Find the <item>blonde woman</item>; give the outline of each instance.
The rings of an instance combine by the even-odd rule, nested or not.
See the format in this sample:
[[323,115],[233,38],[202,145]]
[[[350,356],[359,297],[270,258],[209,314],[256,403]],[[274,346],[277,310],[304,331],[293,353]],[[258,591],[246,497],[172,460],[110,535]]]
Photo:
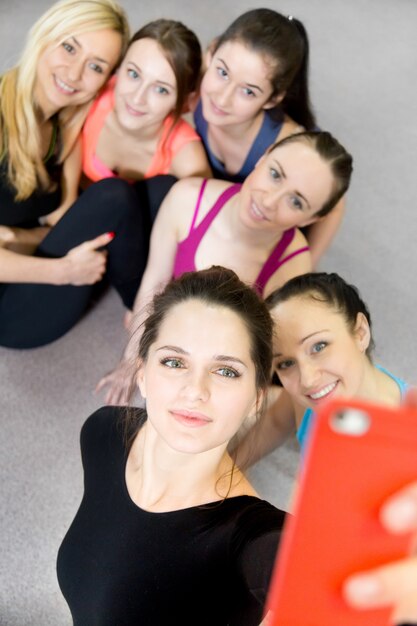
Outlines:
[[[130,286],[140,261],[140,252],[133,249],[127,250],[123,244],[125,231],[130,229],[135,217],[121,208],[101,206],[99,211],[89,203],[87,193],[75,203],[79,179],[79,134],[91,102],[117,66],[125,50],[129,36],[129,29],[124,11],[114,0],[63,0],[50,7],[31,29],[19,63],[1,77],[0,92],[0,346],[28,348],[45,344],[59,337],[76,323],[90,300],[92,285],[101,279],[106,271],[111,282],[117,284],[123,300],[127,302],[138,285]],[[71,207],[54,228],[49,229],[44,218],[60,208]],[[104,254],[102,247],[112,241],[115,232],[114,241]],[[132,261],[129,266],[121,252]]]

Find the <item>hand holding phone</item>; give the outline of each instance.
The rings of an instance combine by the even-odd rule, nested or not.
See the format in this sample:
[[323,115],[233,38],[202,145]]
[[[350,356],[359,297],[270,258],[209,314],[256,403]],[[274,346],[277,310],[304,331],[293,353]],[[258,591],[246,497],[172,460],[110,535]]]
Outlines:
[[396,535],[387,532],[380,522],[379,511],[386,498],[417,478],[417,409],[410,407],[391,408],[358,401],[337,399],[323,406],[312,429],[299,479],[299,487],[294,504],[294,514],[287,519],[267,602],[267,610],[272,611],[271,626],[388,626],[392,608],[376,608],[360,611],[348,606],[342,594],[343,584],[351,573],[374,568],[403,557],[410,552],[412,533]]

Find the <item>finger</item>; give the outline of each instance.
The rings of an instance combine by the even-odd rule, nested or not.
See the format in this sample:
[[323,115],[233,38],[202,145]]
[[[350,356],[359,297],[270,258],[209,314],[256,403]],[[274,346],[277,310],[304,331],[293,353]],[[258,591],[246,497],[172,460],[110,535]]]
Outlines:
[[102,377],[98,383],[97,384],[94,390],[94,393],[99,393],[109,382],[110,384],[110,375],[105,375],[107,376]]
[[381,509],[380,515],[382,523],[391,531],[400,533],[417,530],[417,480],[397,492],[386,501]]
[[343,587],[343,594],[348,603],[355,608],[366,609],[381,607],[391,605],[395,605],[395,619],[399,621],[412,621],[417,619],[417,557],[410,557],[386,566],[348,578]]
[[95,250],[110,243],[115,237],[115,232],[107,232],[91,240],[84,242],[84,246],[91,250]]

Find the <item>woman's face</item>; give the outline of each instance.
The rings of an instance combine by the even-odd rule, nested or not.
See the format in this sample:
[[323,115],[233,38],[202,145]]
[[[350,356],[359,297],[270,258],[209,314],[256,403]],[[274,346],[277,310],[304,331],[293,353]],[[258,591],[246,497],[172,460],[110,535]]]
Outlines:
[[121,35],[115,31],[108,29],[91,32],[87,32],[68,37],[61,43],[55,43],[47,47],[39,57],[35,87],[36,100],[45,116],[49,117],[64,107],[81,105],[92,100],[108,78],[118,61],[121,51],[122,42]]
[[245,325],[239,316],[225,307],[210,306],[198,300],[192,299],[172,307],[161,325],[157,339],[150,348],[147,360],[141,367],[138,377],[138,383],[142,394],[146,399],[149,427],[154,430],[169,448],[181,453],[196,454],[208,451],[219,447],[224,448],[242,424],[246,417],[255,414],[258,396],[256,386],[255,367],[250,354],[250,338]]
[[274,353],[274,367],[284,387],[298,405],[315,409],[322,402],[332,397],[342,395],[350,397],[362,395],[364,386],[364,372],[369,361],[366,352],[370,339],[369,326],[364,316],[359,313],[355,329],[351,330],[342,314],[325,303],[314,300],[309,296],[297,296],[275,306],[271,312],[275,324]]
[[329,199],[334,185],[334,178],[328,163],[322,159],[310,145],[301,141],[297,141],[277,148],[260,159],[255,168],[243,183],[240,194],[240,215],[243,222],[251,228],[262,230],[280,231],[295,227],[303,227],[317,220],[317,213]]
[[204,117],[208,123],[217,126],[240,125],[252,120],[262,109],[266,109],[275,105],[279,99],[271,101],[273,89],[270,81],[271,67],[264,55],[259,54],[238,41],[231,41],[221,45],[211,58],[201,84],[201,98]]
[[146,38],[135,42],[130,46],[118,72],[115,93],[115,109],[118,121],[125,128],[133,131],[152,126],[159,127],[175,107],[177,98],[177,84],[174,72],[158,43],[152,39]]

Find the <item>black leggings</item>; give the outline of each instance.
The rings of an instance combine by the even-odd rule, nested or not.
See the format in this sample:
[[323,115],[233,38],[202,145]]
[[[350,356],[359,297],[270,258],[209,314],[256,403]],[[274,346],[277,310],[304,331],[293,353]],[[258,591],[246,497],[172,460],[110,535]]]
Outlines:
[[[126,307],[131,309],[146,265],[151,225],[161,201],[175,181],[173,177],[161,176],[131,185],[119,179],[106,179],[92,185],[83,193],[42,242],[36,252],[37,256],[52,258],[62,257],[74,247],[103,233],[113,231],[116,237],[106,246],[108,253],[105,280],[115,287]],[[0,346],[24,349],[45,345],[59,338],[74,326],[88,307],[97,285],[74,286],[68,285],[59,286],[44,284],[22,283],[2,283],[0,287]]]

